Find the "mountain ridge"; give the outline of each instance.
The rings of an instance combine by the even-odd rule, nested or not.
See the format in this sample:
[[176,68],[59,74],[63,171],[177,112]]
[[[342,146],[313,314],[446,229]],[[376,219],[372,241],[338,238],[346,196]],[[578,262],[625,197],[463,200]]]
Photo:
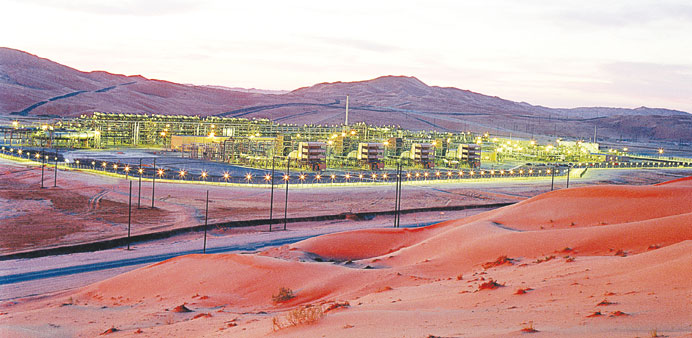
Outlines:
[[692,135],[681,128],[692,127],[692,114],[672,109],[640,107],[635,108],[598,107],[553,108],[505,99],[454,87],[430,86],[414,76],[387,75],[368,80],[345,82],[324,82],[283,93],[269,93],[254,89],[250,90],[216,86],[204,86],[183,84],[136,75],[114,74],[104,70],[84,72],[26,52],[0,46],[0,116],[26,116],[72,117],[95,111],[123,113],[141,113],[266,118],[284,123],[307,124],[341,124],[344,118],[346,95],[350,95],[350,121],[381,125],[396,125],[411,129],[470,130],[520,135],[556,135],[559,126],[563,135],[586,138],[593,133],[595,118],[608,125],[602,126],[603,136],[636,139],[692,140]]

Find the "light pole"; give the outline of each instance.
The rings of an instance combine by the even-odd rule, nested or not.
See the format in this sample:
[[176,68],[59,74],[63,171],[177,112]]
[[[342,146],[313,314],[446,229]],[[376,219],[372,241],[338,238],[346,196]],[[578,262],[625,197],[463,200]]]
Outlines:
[[551,191],[553,191],[554,187],[555,170],[555,167],[553,167],[553,170],[551,172]]
[[127,250],[130,250],[130,239],[131,219],[132,199],[132,181],[129,181],[129,189],[128,218],[128,243]]
[[291,155],[287,156],[287,174],[285,178],[286,189],[285,190],[285,199],[284,218],[284,230],[286,230],[287,216],[287,208],[288,196],[290,177],[290,156]]
[[152,188],[152,194],[151,207],[153,210],[154,206],[155,186],[155,180],[157,172],[156,169],[156,160],[154,157],[153,164],[153,169]]
[[273,206],[274,188],[274,184],[275,164],[275,156],[272,156],[272,163],[270,180],[271,182],[271,186],[270,207],[270,211],[269,228],[270,233],[272,230],[273,210]]
[[209,194],[209,190],[207,190],[206,193],[206,198],[205,217],[204,236],[203,252],[205,255],[206,251],[207,234],[208,216]]
[[41,187],[43,190],[44,186],[44,174],[45,162],[46,158],[45,151],[42,150],[41,153],[42,162],[41,173]]
[[58,151],[56,150],[55,156],[54,161],[55,159],[54,166],[55,164],[54,173],[54,187],[57,187],[57,173],[58,155]]
[[140,204],[141,200],[141,187],[143,171],[142,166],[142,160],[140,157],[139,161],[138,174],[139,174],[138,183],[138,202],[137,204],[139,210],[141,208]]

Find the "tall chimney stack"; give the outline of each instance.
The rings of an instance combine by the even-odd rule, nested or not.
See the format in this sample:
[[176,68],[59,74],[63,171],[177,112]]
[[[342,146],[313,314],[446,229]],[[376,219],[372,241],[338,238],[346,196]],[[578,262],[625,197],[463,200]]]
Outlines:
[[348,126],[348,122],[349,104],[349,96],[347,95],[346,99],[346,103],[345,120],[345,125]]

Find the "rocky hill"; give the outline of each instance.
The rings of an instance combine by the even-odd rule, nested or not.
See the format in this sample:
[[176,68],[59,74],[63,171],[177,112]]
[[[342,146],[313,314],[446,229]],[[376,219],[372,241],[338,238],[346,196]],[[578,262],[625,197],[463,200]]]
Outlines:
[[0,48],[0,116],[27,117],[72,117],[95,111],[103,112],[212,115],[231,117],[267,118],[284,123],[307,124],[341,124],[345,118],[345,97],[350,96],[349,122],[365,122],[378,125],[396,125],[413,129],[490,131],[498,134],[541,137],[566,136],[590,139],[596,128],[599,139],[646,141],[692,142],[692,114],[669,109],[640,107],[635,109],[596,107],[557,109],[516,102],[456,88],[429,86],[415,77],[397,76],[385,76],[366,81],[323,83],[297,89],[287,93],[180,84],[159,80],[148,79],[140,75],[132,76],[113,74],[103,71],[83,72],[25,52],[8,48]]

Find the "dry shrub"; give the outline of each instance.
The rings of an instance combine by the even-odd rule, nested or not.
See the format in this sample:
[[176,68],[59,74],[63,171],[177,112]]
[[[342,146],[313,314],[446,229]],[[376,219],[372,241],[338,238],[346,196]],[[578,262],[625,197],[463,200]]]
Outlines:
[[612,312],[610,315],[610,317],[616,317],[625,316],[629,316],[629,314],[618,310],[619,311]]
[[504,286],[504,284],[500,284],[492,279],[487,282],[482,283],[479,287],[479,290],[483,290],[485,289],[489,290],[493,290]]
[[533,325],[533,321],[529,321],[527,325],[523,327],[520,331],[523,333],[534,333],[539,331],[535,329]]
[[597,311],[591,314],[586,316],[588,318],[592,318],[602,316],[602,313],[599,311]]
[[278,316],[272,318],[272,328],[274,332],[288,327],[313,324],[320,320],[325,315],[321,307],[322,306],[311,305],[309,304],[292,310],[285,314],[285,318],[281,318]]
[[100,334],[98,335],[105,335],[117,332],[120,330],[118,329],[113,326],[112,327],[108,329]]
[[511,258],[509,258],[505,255],[498,257],[495,261],[487,262],[482,264],[483,269],[487,269],[503,265],[512,265],[514,260]]
[[530,288],[519,288],[521,289],[517,289],[515,293],[517,295],[521,295],[525,294],[529,291],[531,291],[534,289]]
[[282,287],[279,290],[278,294],[272,296],[272,300],[274,303],[278,303],[285,302],[294,298],[295,298],[295,296],[293,292],[290,288]]
[[336,302],[331,304],[324,309],[324,313],[325,313],[341,308],[346,308],[350,307],[350,303],[348,301],[342,302],[344,303]]
[[604,306],[616,304],[616,303],[608,301],[609,300],[605,299],[603,300],[596,305],[599,306]]

